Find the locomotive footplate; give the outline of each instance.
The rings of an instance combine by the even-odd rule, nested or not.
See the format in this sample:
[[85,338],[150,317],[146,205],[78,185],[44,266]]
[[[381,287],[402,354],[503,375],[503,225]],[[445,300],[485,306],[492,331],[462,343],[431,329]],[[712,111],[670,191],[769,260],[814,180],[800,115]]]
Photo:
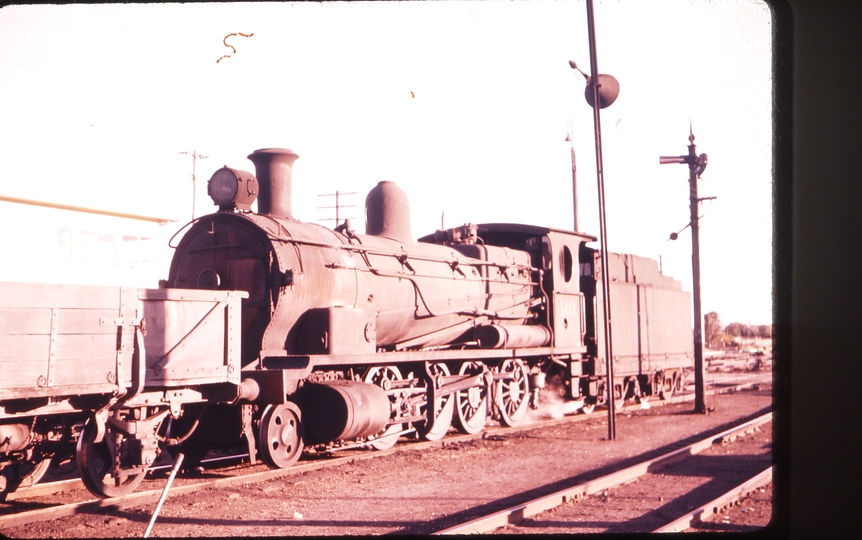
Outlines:
[[537,348],[493,349],[455,349],[415,350],[375,353],[371,354],[329,355],[286,355],[275,353],[268,355],[264,352],[261,364],[263,368],[271,370],[288,370],[296,372],[296,377],[303,378],[317,367],[331,365],[338,366],[391,364],[425,362],[471,361],[480,360],[499,360],[525,358],[576,355],[586,352],[585,347],[535,347]]

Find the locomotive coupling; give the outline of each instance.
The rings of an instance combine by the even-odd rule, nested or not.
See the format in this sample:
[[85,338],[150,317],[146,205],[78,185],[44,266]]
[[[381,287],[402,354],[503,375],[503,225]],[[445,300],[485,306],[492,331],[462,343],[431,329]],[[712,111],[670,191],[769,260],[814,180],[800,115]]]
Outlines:
[[321,443],[344,439],[351,439],[373,435],[380,432],[388,423],[392,412],[389,398],[383,389],[375,385],[356,381],[339,380],[305,384],[298,399],[306,427],[307,443]]

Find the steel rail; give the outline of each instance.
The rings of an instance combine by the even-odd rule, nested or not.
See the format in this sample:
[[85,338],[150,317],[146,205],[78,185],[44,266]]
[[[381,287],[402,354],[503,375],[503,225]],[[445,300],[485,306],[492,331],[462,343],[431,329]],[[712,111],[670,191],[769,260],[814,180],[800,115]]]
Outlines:
[[[6,494],[6,502],[50,495],[84,487],[79,477],[70,479],[45,482],[11,492]],[[561,419],[541,421],[510,428],[488,428],[477,435],[467,435],[451,436],[444,439],[445,443],[451,443],[480,438],[484,435],[495,433],[497,429],[504,430],[509,433],[514,433],[539,427],[548,427],[563,423],[581,421],[591,419],[593,415],[573,415],[578,411],[575,411]],[[649,401],[649,407],[657,407],[682,403],[694,400],[694,394],[677,394],[668,400]],[[760,383],[748,382],[729,387],[709,391],[709,395],[731,393],[751,388]],[[216,463],[222,461],[228,461],[247,457],[248,453],[208,458],[201,461],[201,464]],[[164,470],[172,468],[171,463],[150,467],[150,471]],[[405,450],[426,448],[416,445],[426,443],[415,443],[407,446],[399,447]],[[635,410],[642,408],[637,404],[624,406],[620,411]],[[0,516],[0,524],[2,524],[2,516]]]
[[483,534],[504,526],[515,523],[568,502],[630,482],[660,467],[694,455],[738,432],[749,430],[772,419],[772,413],[770,412],[752,420],[658,457],[633,465],[612,473],[497,512],[433,533],[435,535],[466,534]]
[[[172,487],[171,493],[175,495],[199,490],[210,487],[225,487],[270,480],[299,473],[313,471],[346,464],[373,459],[394,453],[416,450],[421,450],[480,439],[499,433],[514,433],[538,428],[551,427],[559,424],[590,420],[589,415],[577,415],[555,420],[534,423],[512,428],[501,427],[487,428],[480,433],[450,436],[438,441],[426,441],[397,446],[385,451],[378,451],[297,464],[285,469],[266,470],[248,474],[241,473],[219,478],[192,482],[179,486]],[[45,521],[89,511],[95,508],[128,508],[157,502],[162,490],[160,488],[131,494],[121,497],[102,499],[94,499],[0,516],[0,529],[40,521]],[[84,487],[80,479],[73,479],[43,484],[7,494],[7,503],[16,500],[24,503],[24,499]],[[218,459],[236,459],[236,455]],[[212,462],[211,458],[203,462]]]
[[[59,480],[41,483],[14,491],[6,494],[6,502],[61,493],[77,489],[86,489],[80,478],[68,478],[70,479]],[[243,454],[235,454],[204,459],[199,463],[204,464],[216,463],[224,461],[232,461],[249,457],[247,452]],[[167,464],[154,465],[148,468],[148,472],[152,471],[169,470],[173,467],[173,463]]]
[[[192,482],[170,488],[173,495],[191,492],[210,487],[226,487],[275,479],[289,475],[318,470],[381,457],[394,453],[417,450],[422,450],[485,438],[499,434],[510,434],[569,423],[585,421],[598,417],[591,414],[573,414],[560,419],[545,420],[514,427],[489,427],[477,434],[462,434],[446,437],[438,441],[426,441],[396,446],[388,450],[368,452],[360,454],[297,464],[285,469],[276,469],[244,474],[240,468],[238,473],[218,478]],[[103,499],[93,499],[4,515],[0,515],[0,529],[41,521],[46,521],[80,513],[85,513],[97,508],[127,508],[156,503],[161,494],[162,488],[133,493],[122,497]],[[6,503],[17,501],[26,504],[26,499],[63,492],[84,487],[81,479],[70,479],[36,485],[7,494]],[[667,400],[650,402],[650,406],[674,405],[693,400],[693,395],[682,394]],[[710,392],[720,394],[743,390],[756,384],[749,383]],[[236,459],[239,455],[204,459],[203,463]],[[640,409],[640,405],[635,404],[623,407],[620,411]],[[171,468],[169,464],[151,469]]]
[[653,531],[654,532],[679,532],[705,521],[709,521],[718,514],[726,507],[743,498],[753,491],[771,481],[773,474],[773,467],[769,467],[762,472],[710,502],[691,512]]

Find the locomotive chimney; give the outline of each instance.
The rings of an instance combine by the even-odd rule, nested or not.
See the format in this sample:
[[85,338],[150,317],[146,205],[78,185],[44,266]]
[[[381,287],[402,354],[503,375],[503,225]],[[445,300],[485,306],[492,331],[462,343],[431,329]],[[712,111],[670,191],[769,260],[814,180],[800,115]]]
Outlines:
[[276,217],[294,219],[291,208],[292,186],[292,165],[299,156],[289,149],[269,148],[256,150],[247,157],[255,166],[255,172],[259,185],[258,212]]
[[405,242],[412,242],[410,220],[409,201],[405,192],[392,181],[382,181],[370,191],[366,199],[366,234],[380,236]]

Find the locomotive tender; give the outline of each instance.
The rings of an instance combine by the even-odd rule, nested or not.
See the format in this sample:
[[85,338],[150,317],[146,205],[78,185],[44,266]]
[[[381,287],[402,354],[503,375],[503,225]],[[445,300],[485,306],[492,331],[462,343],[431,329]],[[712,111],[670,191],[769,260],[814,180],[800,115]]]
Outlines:
[[[293,219],[291,207],[292,166],[298,155],[287,149],[262,149],[250,154],[256,174],[224,167],[210,178],[209,192],[220,211],[192,221],[176,247],[168,278],[157,291],[137,290],[140,306],[112,321],[117,342],[115,378],[109,387],[66,386],[55,390],[71,419],[87,418],[75,452],[86,486],[101,497],[133,491],[162,445],[198,461],[208,449],[246,443],[252,462],[258,454],[270,467],[290,467],[308,446],[332,449],[356,444],[386,450],[406,433],[436,441],[453,426],[465,433],[481,432],[489,417],[511,427],[521,423],[544,387],[583,403],[584,413],[605,402],[606,383],[601,347],[601,269],[597,250],[585,245],[596,238],[582,233],[520,224],[469,224],[412,240],[407,195],[392,182],[379,182],[366,199],[366,234],[356,234],[346,222],[333,230]],[[690,298],[677,281],[662,275],[654,261],[628,255],[610,255],[615,374],[613,401],[669,394],[680,386],[682,371],[693,364]],[[30,381],[39,369],[56,372],[56,364],[42,360],[36,371],[26,371],[18,386],[0,380],[0,467],[18,462],[43,463],[33,455],[51,458],[50,444],[60,416],[44,400],[51,381],[35,388]],[[186,309],[183,299],[199,295],[217,305],[205,313]],[[0,335],[5,341],[13,334],[2,323],[7,306],[0,298]],[[15,359],[0,351],[3,373]],[[157,298],[157,312],[142,299]],[[250,211],[256,198],[259,212]]]

